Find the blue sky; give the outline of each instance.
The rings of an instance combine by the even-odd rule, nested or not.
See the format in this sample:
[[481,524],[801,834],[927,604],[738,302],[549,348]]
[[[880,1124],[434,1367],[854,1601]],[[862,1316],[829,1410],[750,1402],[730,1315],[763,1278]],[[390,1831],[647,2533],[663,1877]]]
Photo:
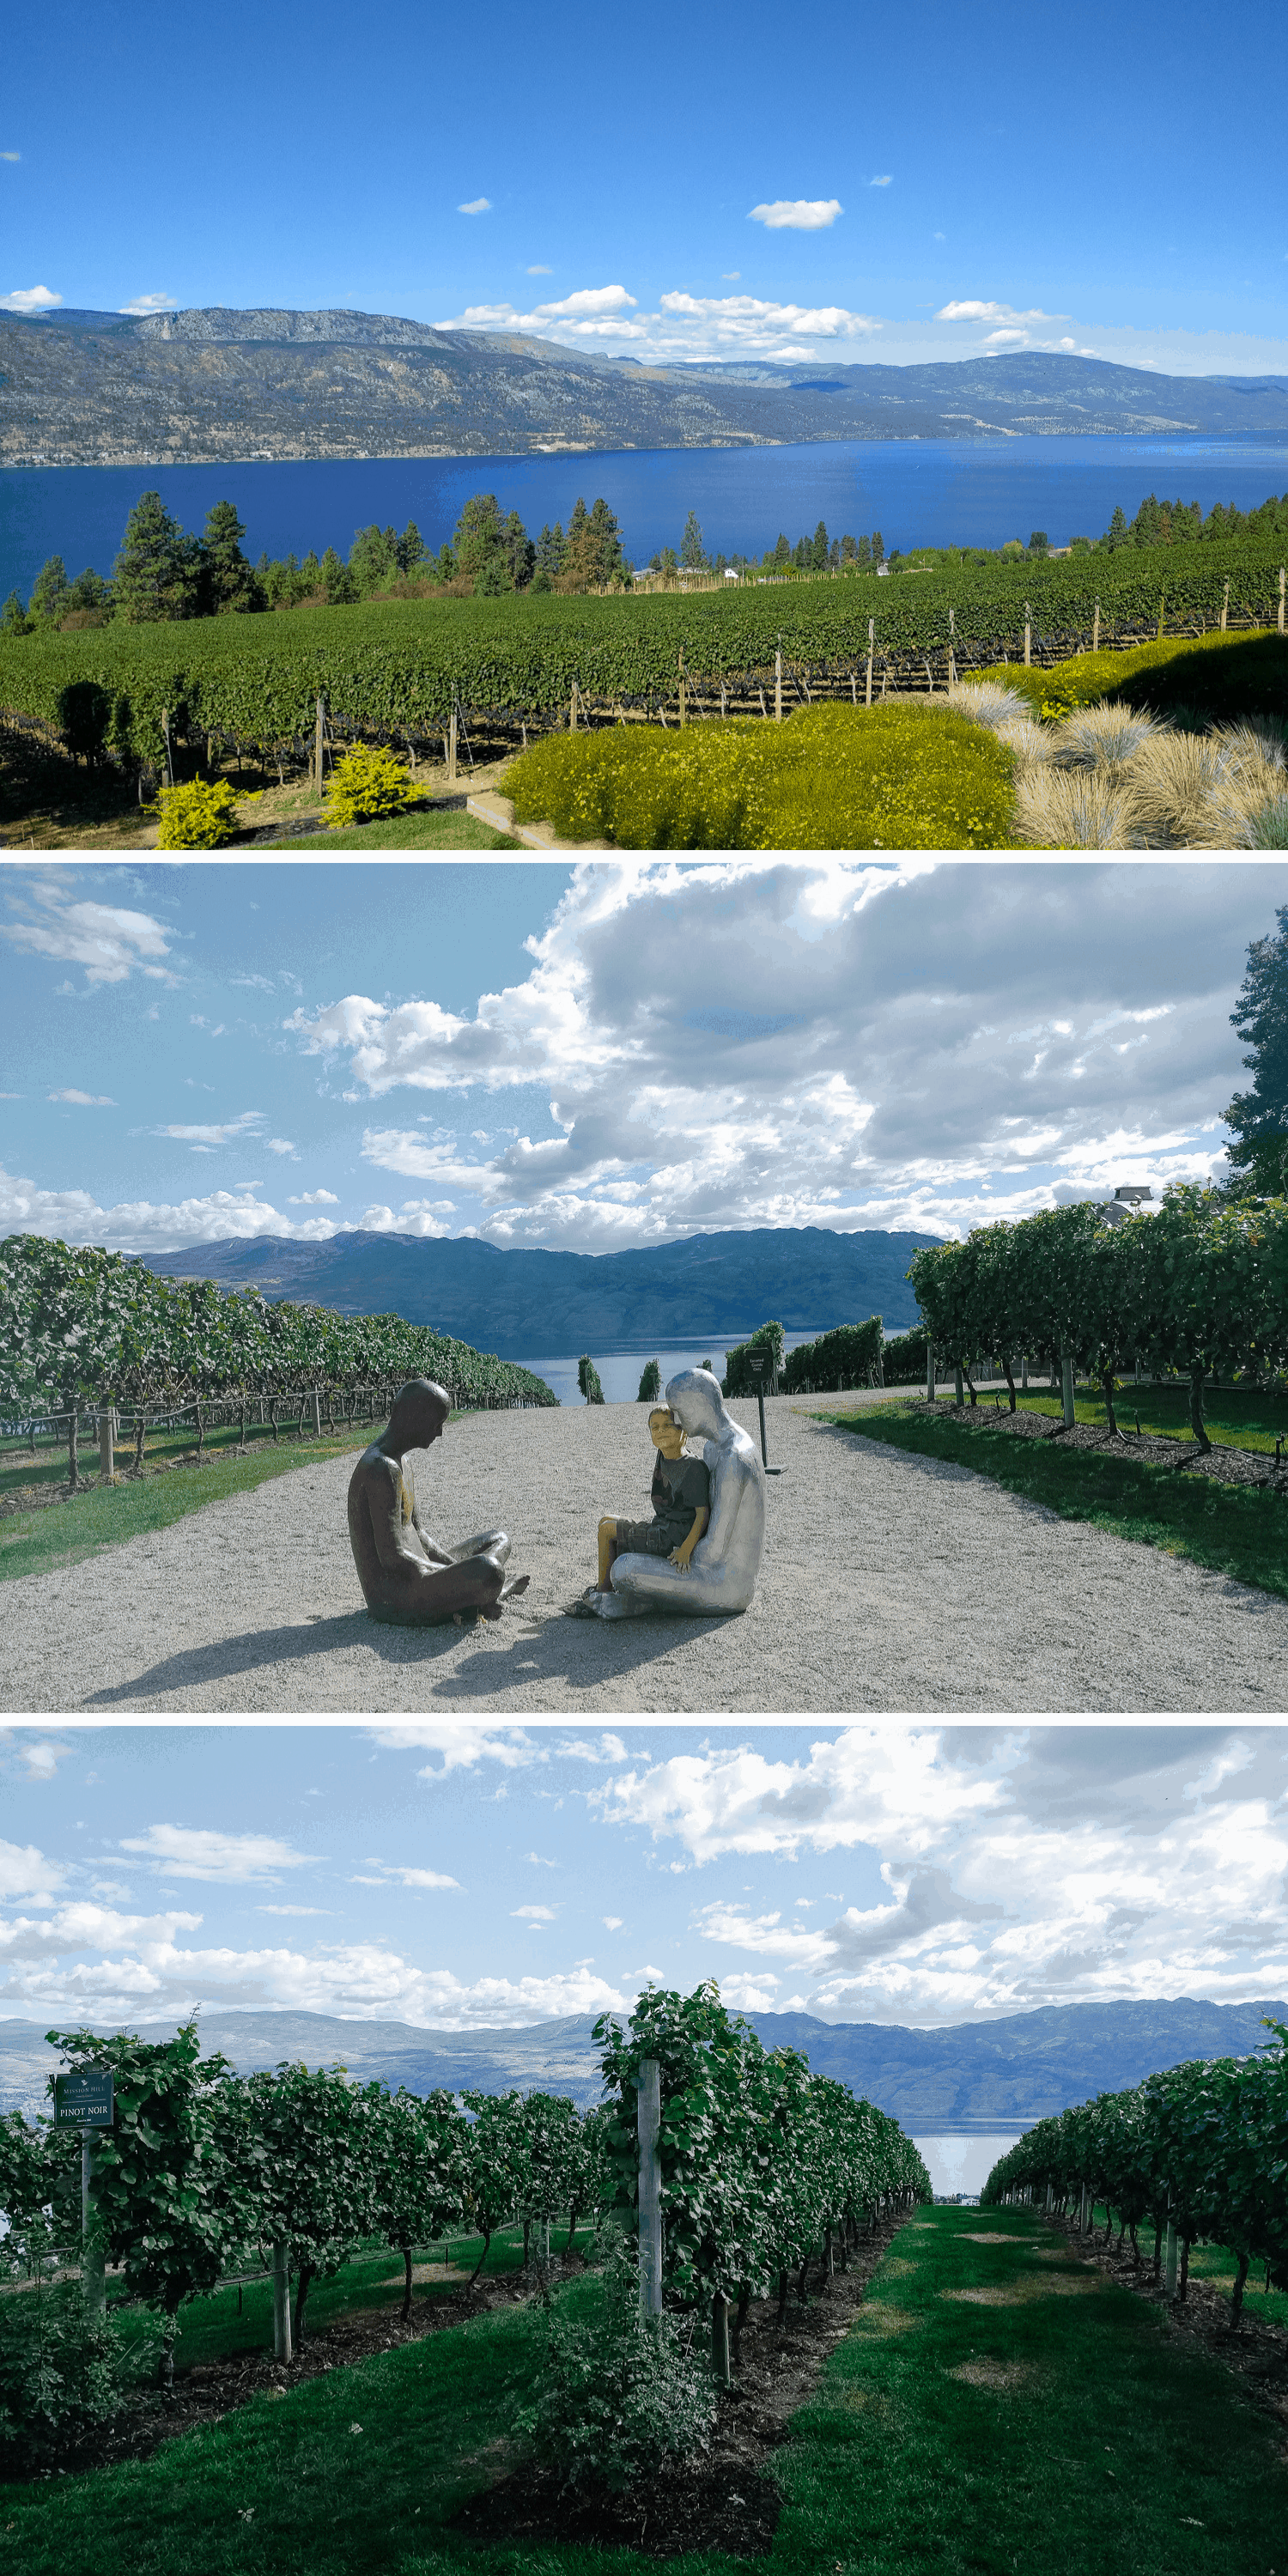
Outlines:
[[1109,1996],[1273,1997],[1288,1981],[1288,1737],[1281,1729],[1198,1725],[779,1727],[738,1721],[699,1728],[413,1723],[290,1727],[15,1725],[0,1730],[0,2019],[160,2019],[191,2007],[295,2008],[448,2027],[497,2026],[626,2006],[648,1980],[688,1989],[713,1974],[729,2003],[751,2009],[808,2008],[829,2019],[935,2023]]
[[341,307],[528,330],[607,352],[655,357],[792,354],[899,361],[1001,348],[1073,348],[1184,373],[1288,369],[1288,220],[1248,104],[1282,89],[1286,28],[1277,0],[1233,0],[1217,22],[1190,0],[1170,9],[1087,0],[1075,17],[998,1],[981,15],[939,1],[877,17],[825,0],[790,23],[766,0],[690,13],[658,44],[629,16],[498,4],[467,30],[455,12],[381,0],[357,21],[333,0],[255,8],[230,0],[218,24],[143,0],[78,0],[29,20],[7,66],[1,170],[10,305],[158,309],[171,305]]
[[0,1227],[143,1251],[262,1233],[325,1239],[343,1226],[600,1252],[751,1225],[915,1228],[942,1233],[1137,1182],[1153,1188],[1221,1169],[1224,1107],[1242,1078],[1240,1044],[1228,1023],[1251,939],[1271,933],[1288,888],[1283,860],[950,861],[750,858],[513,863],[5,861],[0,869],[0,1004],[8,1041],[0,1071]]

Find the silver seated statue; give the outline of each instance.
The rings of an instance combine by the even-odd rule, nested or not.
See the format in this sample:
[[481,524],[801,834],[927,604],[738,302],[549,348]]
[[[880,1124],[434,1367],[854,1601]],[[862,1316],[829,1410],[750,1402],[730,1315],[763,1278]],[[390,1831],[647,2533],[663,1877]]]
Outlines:
[[666,1404],[709,1470],[711,1485],[710,1519],[686,1566],[656,1555],[631,1552],[615,1555],[608,1572],[611,1589],[584,1595],[584,1605],[600,1618],[619,1618],[657,1612],[706,1616],[744,1612],[753,1598],[765,1537],[765,1484],[761,1462],[751,1439],[726,1410],[718,1380],[709,1372],[690,1368],[670,1380],[665,1389]]

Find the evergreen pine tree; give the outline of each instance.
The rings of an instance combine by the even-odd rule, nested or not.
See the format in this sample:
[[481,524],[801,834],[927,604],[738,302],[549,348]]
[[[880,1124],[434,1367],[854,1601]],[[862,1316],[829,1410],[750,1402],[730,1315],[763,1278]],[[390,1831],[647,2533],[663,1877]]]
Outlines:
[[56,623],[67,611],[70,604],[68,579],[63,558],[58,554],[47,559],[36,579],[28,603],[28,616],[43,623]]
[[1229,1150],[1230,1164],[1262,1194],[1288,1195],[1288,904],[1276,909],[1277,935],[1250,942],[1247,969],[1230,1022],[1250,1050],[1241,1060],[1254,1077],[1251,1091],[1236,1094],[1223,1114],[1237,1139]]
[[690,509],[687,516],[680,549],[680,566],[688,571],[704,569],[706,560],[701,528],[695,511]]
[[879,565],[885,558],[885,551],[883,538],[880,530],[872,532],[871,543],[871,559],[874,566]]
[[1116,549],[1131,543],[1131,533],[1122,508],[1119,504],[1115,509],[1103,541],[1107,548]]
[[10,592],[0,612],[0,634],[9,637],[24,635],[29,631],[27,616],[18,592],[15,588]]
[[827,571],[829,558],[829,544],[828,533],[824,522],[821,518],[816,529],[810,550],[810,569],[817,573]]
[[264,593],[242,549],[245,530],[233,502],[216,503],[207,515],[201,546],[201,608],[205,614],[250,613],[264,607]]
[[427,549],[414,520],[410,519],[396,545],[397,570],[404,576],[408,576],[418,569],[427,559]]
[[158,622],[182,618],[195,613],[199,603],[201,552],[197,539],[185,533],[163,504],[158,492],[145,492],[128,517],[121,553],[117,556],[114,572],[118,615],[127,623]]

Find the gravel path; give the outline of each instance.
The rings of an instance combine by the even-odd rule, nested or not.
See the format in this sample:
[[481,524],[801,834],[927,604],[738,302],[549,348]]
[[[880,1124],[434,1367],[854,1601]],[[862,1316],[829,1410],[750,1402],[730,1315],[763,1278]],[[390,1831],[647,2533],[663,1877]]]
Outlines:
[[[374,1625],[361,1604],[348,1545],[344,1502],[351,1460],[319,1461],[63,1570],[4,1586],[3,1707],[9,1712],[425,1713],[650,1713],[1280,1711],[1288,1704],[1288,1604],[1181,1560],[1056,1516],[955,1464],[915,1457],[812,1421],[801,1406],[782,1398],[768,1406],[770,1453],[788,1472],[769,1481],[767,1550],[753,1607],[735,1619],[651,1618],[605,1626],[560,1615],[591,1575],[599,1512],[643,1510],[651,1466],[642,1408],[630,1406],[467,1416],[417,1472],[425,1520],[444,1539],[501,1522],[513,1535],[513,1570],[532,1572],[532,1589],[494,1625],[412,1631]],[[754,1431],[754,1404],[730,1408]]]

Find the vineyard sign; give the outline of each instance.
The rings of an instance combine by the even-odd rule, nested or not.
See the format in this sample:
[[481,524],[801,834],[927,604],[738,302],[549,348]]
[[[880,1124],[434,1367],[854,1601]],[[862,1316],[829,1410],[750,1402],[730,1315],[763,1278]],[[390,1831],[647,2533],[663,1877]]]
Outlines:
[[54,2080],[55,2126],[96,2127],[111,2127],[114,2122],[113,2076],[108,2070],[95,2069],[57,2075]]

